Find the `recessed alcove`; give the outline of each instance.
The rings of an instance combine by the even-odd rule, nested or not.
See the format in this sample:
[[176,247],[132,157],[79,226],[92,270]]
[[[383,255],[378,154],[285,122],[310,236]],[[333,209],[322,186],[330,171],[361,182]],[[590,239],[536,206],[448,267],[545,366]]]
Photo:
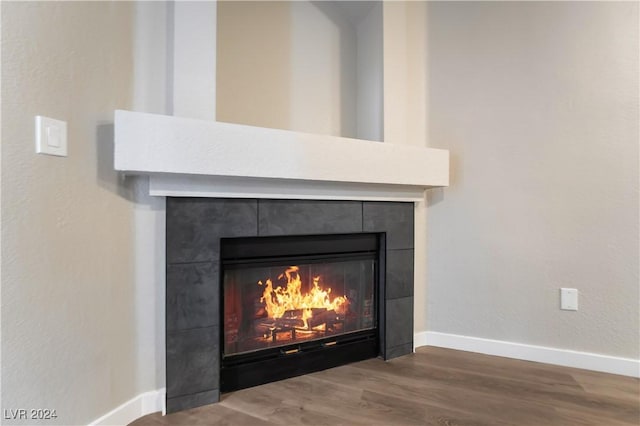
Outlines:
[[223,2],[218,2],[217,31],[217,66],[216,117],[218,121],[377,141],[383,141],[383,69],[382,2],[368,1]]

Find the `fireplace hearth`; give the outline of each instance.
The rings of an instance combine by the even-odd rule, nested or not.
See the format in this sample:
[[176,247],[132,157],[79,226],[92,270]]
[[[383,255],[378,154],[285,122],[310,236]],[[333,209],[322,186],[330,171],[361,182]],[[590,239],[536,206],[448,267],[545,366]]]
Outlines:
[[[395,202],[240,199],[168,197],[166,241],[166,358],[167,412],[174,412],[218,401],[223,392],[377,356],[387,360],[413,351],[413,203]],[[307,301],[301,306],[294,304],[301,299]]]

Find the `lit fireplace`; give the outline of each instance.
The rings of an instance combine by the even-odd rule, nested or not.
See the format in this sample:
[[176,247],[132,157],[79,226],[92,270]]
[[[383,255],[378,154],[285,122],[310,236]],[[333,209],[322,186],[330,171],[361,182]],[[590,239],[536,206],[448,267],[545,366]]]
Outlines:
[[[327,333],[334,330],[334,327],[344,323],[348,308],[348,300],[345,295],[330,298],[331,288],[323,289],[320,285],[321,275],[315,276],[310,273],[306,276],[313,277],[313,284],[309,290],[302,293],[303,283],[299,266],[291,266],[278,276],[278,280],[287,277],[284,286],[278,285],[274,288],[271,278],[267,279],[264,291],[260,301],[264,303],[266,312],[269,320],[260,324],[269,331],[266,337],[273,336],[273,332],[279,329],[305,331],[309,333],[318,332]],[[262,281],[258,281],[258,285],[263,285]],[[312,265],[306,265],[308,270]]]
[[[247,269],[232,269],[225,272],[224,281],[224,353],[229,355],[316,339],[324,338],[359,330],[369,329],[374,326],[373,291],[374,261],[337,262],[292,266],[280,273],[273,267],[263,267]],[[242,280],[263,273],[267,278],[253,283]],[[331,285],[326,282],[326,276],[331,276]]]
[[[228,388],[224,385],[236,382],[236,377],[243,374],[236,371],[233,375],[225,376],[225,366],[247,368],[252,371],[266,361],[286,365],[295,359],[297,363],[287,375],[297,375],[296,370],[312,371],[328,367],[304,360],[307,354],[324,350],[329,358],[334,354],[344,357],[340,352],[347,346],[355,344],[366,346],[363,352],[375,357],[378,352],[378,341],[376,309],[377,278],[379,261],[379,234],[350,234],[276,238],[256,238],[222,239],[223,330],[223,389],[231,390],[273,380],[262,372],[247,383],[242,380]],[[264,372],[270,370],[263,366],[256,369]]]

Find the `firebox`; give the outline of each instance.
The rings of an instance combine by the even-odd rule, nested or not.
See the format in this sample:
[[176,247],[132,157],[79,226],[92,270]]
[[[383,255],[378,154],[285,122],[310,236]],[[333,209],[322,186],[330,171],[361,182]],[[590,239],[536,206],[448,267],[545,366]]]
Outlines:
[[222,285],[221,334],[221,391],[231,391],[324,369],[376,356],[380,353],[380,311],[379,301],[384,288],[382,249],[384,234],[372,233],[342,234],[266,237],[225,238],[220,239],[220,281]]

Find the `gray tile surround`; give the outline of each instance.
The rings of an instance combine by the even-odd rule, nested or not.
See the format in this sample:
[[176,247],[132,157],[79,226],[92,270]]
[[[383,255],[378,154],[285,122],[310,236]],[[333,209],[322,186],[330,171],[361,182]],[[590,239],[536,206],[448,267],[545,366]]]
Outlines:
[[386,232],[386,285],[385,302],[381,308],[386,314],[385,332],[381,339],[385,360],[411,353],[413,346],[413,203],[340,201],[216,199],[208,198],[168,198],[167,199],[167,344],[167,412],[173,412],[219,401],[220,336],[219,319],[219,239],[225,237],[366,232]]
[[414,208],[413,203],[391,202],[363,202],[363,230],[366,232],[386,232],[386,240],[387,250],[400,249],[414,249]]
[[290,200],[259,200],[259,236],[319,234],[336,233],[347,233],[362,232],[362,203],[354,201],[332,201],[298,200],[294,202]]
[[218,326],[182,331],[172,332],[167,332],[166,351],[167,363],[166,367],[167,399],[187,395],[218,389],[220,363],[219,354],[219,345],[220,335]]
[[386,301],[386,345],[387,349],[411,343],[413,342],[413,297],[403,297],[405,298],[391,299]]
[[171,413],[201,406],[217,402],[220,400],[220,394],[219,390],[213,390],[172,398],[168,398],[166,402],[166,407],[167,413]]
[[167,263],[204,262],[218,261],[219,256],[219,241],[221,237],[257,236],[257,200],[201,198],[169,198],[167,200],[167,218],[166,222],[167,230]]
[[169,264],[167,268],[166,283],[167,281],[166,304],[175,308],[166,311],[166,331],[176,331],[219,325],[219,315],[210,307],[218,306],[220,293],[218,275],[219,271],[218,262],[207,262],[205,263]]
[[413,342],[409,343],[396,346],[387,349],[387,359],[391,359],[399,357],[413,352]]
[[386,300],[410,296],[413,296],[414,286],[413,288],[414,270],[414,249],[402,250],[390,250],[388,249],[386,253],[387,257],[386,274]]

